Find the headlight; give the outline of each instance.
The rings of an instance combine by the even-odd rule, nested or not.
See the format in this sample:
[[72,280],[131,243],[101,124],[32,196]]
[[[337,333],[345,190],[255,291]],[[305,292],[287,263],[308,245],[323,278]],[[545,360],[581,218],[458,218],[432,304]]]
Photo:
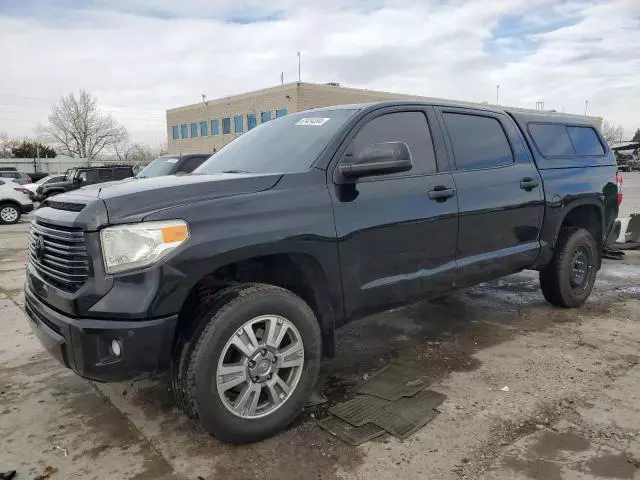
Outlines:
[[116,273],[137,268],[146,267],[159,261],[189,238],[189,231],[186,222],[179,220],[171,220],[169,221],[147,222],[109,227],[102,230],[100,235],[104,262],[107,273]]

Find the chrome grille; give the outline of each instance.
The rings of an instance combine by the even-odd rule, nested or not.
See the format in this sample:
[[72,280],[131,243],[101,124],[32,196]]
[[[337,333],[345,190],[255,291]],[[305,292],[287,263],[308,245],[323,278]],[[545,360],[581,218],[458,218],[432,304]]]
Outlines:
[[30,228],[28,244],[29,252],[29,262],[46,281],[60,289],[70,292],[76,291],[86,282],[89,272],[89,264],[84,239],[84,234],[81,230],[51,225],[33,221]]

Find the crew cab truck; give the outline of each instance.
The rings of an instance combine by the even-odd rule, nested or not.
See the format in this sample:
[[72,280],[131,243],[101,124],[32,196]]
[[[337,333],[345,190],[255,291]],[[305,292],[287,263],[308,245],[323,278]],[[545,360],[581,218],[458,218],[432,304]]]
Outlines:
[[84,186],[114,181],[120,180],[134,176],[132,167],[128,165],[111,165],[109,166],[81,167],[69,169],[65,173],[64,179],[60,181],[47,183],[39,186],[36,191],[36,199],[39,201],[58,194],[74,190]]
[[256,127],[221,149],[192,174],[84,187],[49,199],[36,212],[30,233],[25,307],[35,334],[54,357],[81,376],[98,381],[124,380],[148,372],[170,370],[175,394],[180,406],[220,440],[236,443],[258,441],[285,428],[300,412],[314,387],[322,357],[334,355],[334,331],[351,319],[527,269],[538,269],[543,296],[558,307],[578,307],[588,299],[601,263],[600,250],[618,212],[615,155],[594,127],[579,117],[434,103],[390,102],[323,108],[285,116]]

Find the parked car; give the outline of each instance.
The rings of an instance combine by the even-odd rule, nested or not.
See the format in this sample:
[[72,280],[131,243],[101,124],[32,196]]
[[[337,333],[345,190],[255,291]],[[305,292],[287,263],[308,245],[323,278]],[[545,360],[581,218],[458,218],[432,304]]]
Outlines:
[[175,156],[170,155],[158,157],[139,172],[136,178],[148,178],[167,175],[174,175],[187,174],[192,172],[197,168],[213,154],[209,153],[197,153],[195,154],[187,154]]
[[49,175],[44,177],[33,183],[27,184],[26,183],[25,188],[31,192],[32,197],[36,197],[38,187],[50,184],[64,181],[65,175]]
[[33,209],[33,204],[30,195],[30,191],[12,180],[5,178],[0,178],[0,224],[13,224],[18,222],[23,214],[30,213]]
[[640,170],[640,163],[637,156],[634,152],[630,151],[615,151],[615,156],[619,170],[625,172],[630,172],[634,170]]
[[14,182],[22,185],[32,183],[32,180],[30,176],[23,172],[19,172],[11,170],[4,170],[0,172],[0,178],[12,179]]
[[177,402],[218,439],[236,443],[258,441],[283,429],[298,415],[314,388],[322,356],[334,356],[334,331],[351,319],[528,269],[538,270],[543,295],[553,306],[578,307],[588,299],[601,263],[601,250],[618,212],[615,157],[598,132],[582,117],[450,104],[395,101],[357,106],[337,106],[291,114],[257,126],[220,150],[190,175],[160,177],[88,187],[56,196],[37,210],[31,231],[32,242],[45,244],[29,256],[24,304],[36,336],[55,358],[84,377],[100,381],[114,381],[170,369]]
[[64,179],[58,182],[52,182],[38,186],[36,198],[39,200],[43,200],[51,196],[61,193],[77,189],[85,186],[118,180],[133,177],[133,170],[131,166],[125,165],[119,165],[115,166],[85,167],[69,169],[65,174]]

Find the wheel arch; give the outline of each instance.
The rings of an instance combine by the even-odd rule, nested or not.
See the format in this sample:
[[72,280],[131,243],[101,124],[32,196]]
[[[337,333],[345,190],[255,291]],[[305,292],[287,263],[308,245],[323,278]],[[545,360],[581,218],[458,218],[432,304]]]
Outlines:
[[198,278],[190,289],[180,311],[176,336],[187,334],[194,325],[190,312],[205,299],[228,286],[239,283],[264,283],[279,286],[292,292],[304,300],[314,312],[318,321],[322,335],[323,355],[331,358],[334,354],[334,340],[336,305],[328,283],[327,274],[317,259],[306,253],[275,253],[250,256],[214,267]]

